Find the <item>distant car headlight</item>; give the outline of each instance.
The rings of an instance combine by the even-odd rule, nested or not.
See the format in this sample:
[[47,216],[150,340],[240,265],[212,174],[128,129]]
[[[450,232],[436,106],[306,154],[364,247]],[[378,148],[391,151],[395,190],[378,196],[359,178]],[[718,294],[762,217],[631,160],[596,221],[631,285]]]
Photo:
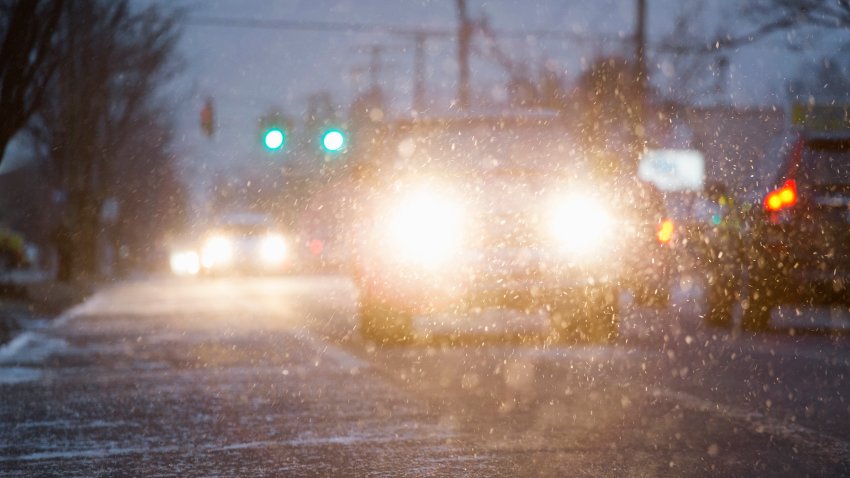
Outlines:
[[275,266],[282,264],[286,258],[287,252],[287,245],[285,240],[281,235],[275,234],[269,234],[262,239],[260,245],[260,255],[263,262],[268,265]]
[[170,259],[170,266],[173,273],[177,275],[195,275],[199,272],[200,266],[200,261],[198,255],[195,251],[179,251],[171,254]]
[[204,268],[211,268],[230,264],[233,258],[233,246],[231,240],[224,236],[212,236],[204,243],[201,254],[201,262]]
[[590,195],[575,194],[558,198],[554,200],[551,207],[549,224],[551,233],[558,247],[565,253],[572,257],[581,258],[585,255],[594,254],[604,251],[614,235],[616,222],[609,210],[602,202]]
[[457,255],[461,250],[463,239],[463,225],[464,215],[461,203],[450,196],[431,190],[415,190],[401,197],[390,209],[387,222],[388,228],[386,232],[391,251],[395,258],[401,261],[424,267],[430,267],[442,265]]

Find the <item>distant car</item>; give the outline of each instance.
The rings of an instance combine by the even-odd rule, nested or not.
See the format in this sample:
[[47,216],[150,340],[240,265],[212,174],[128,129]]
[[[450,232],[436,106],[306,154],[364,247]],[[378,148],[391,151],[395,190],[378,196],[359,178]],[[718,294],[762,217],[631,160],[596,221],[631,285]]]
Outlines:
[[[279,273],[291,269],[293,260],[291,245],[279,226],[275,225],[271,218],[264,214],[242,213],[224,216],[206,232],[198,248],[197,255],[199,273],[206,275],[213,275],[244,272],[253,273]],[[191,262],[193,257],[188,257],[186,261]]]
[[615,177],[592,171],[594,163],[575,151],[575,145],[558,122],[549,117],[511,115],[479,117],[471,116],[409,120],[390,125],[381,150],[374,152],[362,186],[358,188],[358,218],[353,226],[355,278],[360,290],[360,329],[366,337],[380,342],[404,340],[412,336],[412,316],[462,308],[539,308],[549,312],[553,335],[561,341],[579,337],[596,342],[613,342],[619,334],[618,301],[620,290],[633,288],[642,301],[666,302],[670,240],[674,226],[665,218],[660,192],[633,177]]
[[200,258],[196,247],[192,247],[185,244],[181,244],[178,246],[172,246],[168,256],[168,262],[171,272],[177,276],[195,276],[199,274],[201,270],[200,265]]
[[[798,133],[787,136],[787,140],[776,153],[780,166],[760,206],[750,217],[751,224],[742,236],[744,240],[741,256],[745,267],[741,271],[744,284],[742,295],[742,328],[749,330],[763,330],[769,327],[772,308],[782,304],[806,302],[850,304],[850,134]],[[737,281],[718,281],[709,295],[709,308],[723,320],[731,316]]]

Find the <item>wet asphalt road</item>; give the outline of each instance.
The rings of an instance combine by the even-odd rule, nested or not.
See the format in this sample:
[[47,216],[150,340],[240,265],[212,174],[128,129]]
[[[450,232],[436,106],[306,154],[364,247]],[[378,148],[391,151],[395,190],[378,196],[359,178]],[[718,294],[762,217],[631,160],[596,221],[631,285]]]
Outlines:
[[847,328],[846,314],[819,310],[790,310],[776,320],[779,331],[757,336],[706,329],[699,324],[699,288],[686,281],[677,289],[675,304],[666,311],[637,308],[624,296],[622,336],[616,345],[553,345],[547,341],[544,316],[487,311],[469,318],[418,318],[419,340],[406,347],[377,348],[358,337],[355,314],[356,292],[344,277],[293,277],[199,281],[160,279],[123,283],[106,289],[51,324],[27,333],[0,349],[0,476],[368,476],[850,476],[850,335],[807,331],[811,324]]

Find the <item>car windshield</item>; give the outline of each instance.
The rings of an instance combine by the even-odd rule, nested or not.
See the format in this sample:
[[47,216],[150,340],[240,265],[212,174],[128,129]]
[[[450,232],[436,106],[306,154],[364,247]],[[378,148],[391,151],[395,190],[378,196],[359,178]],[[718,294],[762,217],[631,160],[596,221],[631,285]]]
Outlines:
[[443,164],[474,171],[509,170],[520,170],[537,171],[541,173],[551,172],[566,164],[578,167],[585,162],[577,150],[577,145],[557,119],[525,125],[515,126],[500,124],[498,117],[478,125],[458,124],[443,127],[417,130],[400,138],[397,148],[397,157],[401,161],[424,165]]
[[0,476],[560,477],[611,476],[850,477],[850,0],[0,0]]
[[248,237],[259,236],[268,233],[271,229],[270,227],[265,225],[237,224],[225,224],[212,228],[215,230],[231,235]]

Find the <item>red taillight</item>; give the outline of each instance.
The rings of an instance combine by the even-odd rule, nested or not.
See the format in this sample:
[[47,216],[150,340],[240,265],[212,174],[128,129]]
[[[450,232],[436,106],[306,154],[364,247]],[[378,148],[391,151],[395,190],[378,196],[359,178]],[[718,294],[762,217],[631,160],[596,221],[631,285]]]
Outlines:
[[674,230],[674,223],[668,219],[664,219],[659,225],[658,230],[656,235],[659,242],[666,244],[671,240]]
[[781,188],[771,192],[765,197],[764,206],[767,211],[773,212],[777,212],[795,205],[797,201],[797,191],[796,182],[792,179],[788,179]]
[[324,246],[323,242],[319,239],[313,239],[309,244],[309,248],[310,252],[314,255],[319,255],[323,252]]

